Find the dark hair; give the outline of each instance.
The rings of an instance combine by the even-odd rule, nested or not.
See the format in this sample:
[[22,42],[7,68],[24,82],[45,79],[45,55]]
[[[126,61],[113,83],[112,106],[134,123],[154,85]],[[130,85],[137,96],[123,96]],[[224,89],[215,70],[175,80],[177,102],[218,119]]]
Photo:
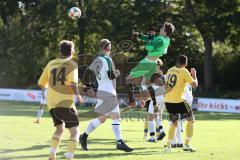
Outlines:
[[185,55],[180,54],[181,55],[178,55],[176,64],[177,62],[178,65],[182,65],[187,64],[188,59],[189,58]]
[[161,76],[161,74],[159,73],[154,73],[151,77],[150,82],[153,83],[154,83],[155,80],[160,78]]
[[165,22],[164,25],[164,30],[167,34],[167,36],[170,36],[175,30],[175,29],[174,25],[168,22]]
[[74,45],[72,41],[64,40],[63,39],[60,43],[60,47],[59,45],[61,55],[68,57],[71,56],[74,49]]
[[148,31],[155,31],[156,33],[157,29],[155,25],[151,25],[148,27]]

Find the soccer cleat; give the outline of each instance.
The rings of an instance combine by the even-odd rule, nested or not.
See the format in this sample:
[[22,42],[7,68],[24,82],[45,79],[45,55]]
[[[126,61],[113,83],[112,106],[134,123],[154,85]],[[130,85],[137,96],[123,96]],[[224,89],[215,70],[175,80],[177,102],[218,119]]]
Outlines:
[[133,149],[129,147],[122,141],[120,142],[122,143],[117,143],[116,149],[118,150],[122,150],[126,152],[132,152],[133,150]]
[[177,144],[171,144],[172,149],[173,148],[176,148],[177,146]]
[[165,132],[164,132],[160,133],[160,134],[157,139],[157,140],[161,140],[166,136]]
[[179,148],[182,148],[183,146],[183,144],[177,144],[178,149]]
[[172,150],[170,146],[164,145],[164,152],[171,152]]
[[87,145],[87,139],[82,137],[84,136],[82,135],[80,135],[80,138],[79,138],[82,149],[87,151],[88,150]]
[[147,141],[152,143],[157,141],[154,139],[150,139]]
[[192,147],[189,145],[184,145],[183,147],[183,151],[196,152],[196,149]]
[[33,122],[39,124],[40,122],[40,120],[38,119],[35,121]]

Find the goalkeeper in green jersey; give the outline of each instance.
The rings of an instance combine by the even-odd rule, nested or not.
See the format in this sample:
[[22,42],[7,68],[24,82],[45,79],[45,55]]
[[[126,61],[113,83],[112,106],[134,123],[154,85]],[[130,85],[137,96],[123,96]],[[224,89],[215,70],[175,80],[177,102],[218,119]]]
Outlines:
[[[136,90],[136,85],[139,85],[144,81],[146,85],[149,85],[150,83],[151,76],[156,72],[158,72],[158,68],[159,58],[160,57],[167,53],[167,50],[170,43],[170,39],[169,36],[174,32],[175,28],[171,23],[165,22],[163,26],[160,30],[160,35],[156,35],[156,31],[153,29],[150,31],[148,31],[148,35],[145,35],[141,33],[135,32],[132,34],[136,36],[141,40],[145,42],[145,48],[147,51],[147,56],[139,62],[137,66],[131,70],[130,74],[127,76],[126,81],[128,84],[129,93],[128,91],[129,100],[129,108],[135,107],[134,93]],[[156,104],[154,89],[148,88],[149,93],[153,101],[154,107]],[[142,88],[143,89],[146,87]]]

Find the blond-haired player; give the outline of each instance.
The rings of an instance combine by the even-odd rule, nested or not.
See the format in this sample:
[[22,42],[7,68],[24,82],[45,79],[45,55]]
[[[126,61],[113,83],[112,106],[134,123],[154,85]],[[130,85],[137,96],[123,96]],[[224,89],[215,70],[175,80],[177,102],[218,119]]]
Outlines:
[[80,133],[79,128],[79,123],[76,108],[74,104],[74,97],[76,94],[80,103],[83,103],[83,100],[81,96],[78,91],[78,65],[71,59],[74,52],[74,44],[70,41],[64,40],[60,42],[60,57],[50,61],[45,68],[37,84],[43,89],[47,88],[48,91],[47,96],[47,105],[51,116],[53,120],[54,126],[57,128],[53,134],[51,142],[49,160],[56,160],[56,155],[58,147],[61,141],[61,138],[64,132],[65,128],[69,128],[70,136],[67,146],[67,151],[65,155],[67,160],[72,160],[74,155],[75,150],[78,143],[78,138]]

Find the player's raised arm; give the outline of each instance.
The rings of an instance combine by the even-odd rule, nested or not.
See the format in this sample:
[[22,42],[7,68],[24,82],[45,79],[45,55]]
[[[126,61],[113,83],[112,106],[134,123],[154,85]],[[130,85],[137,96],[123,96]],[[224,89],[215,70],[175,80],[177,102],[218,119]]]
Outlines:
[[194,80],[191,84],[191,85],[193,88],[197,88],[198,86],[198,82],[196,69],[195,68],[191,68],[191,74]]

